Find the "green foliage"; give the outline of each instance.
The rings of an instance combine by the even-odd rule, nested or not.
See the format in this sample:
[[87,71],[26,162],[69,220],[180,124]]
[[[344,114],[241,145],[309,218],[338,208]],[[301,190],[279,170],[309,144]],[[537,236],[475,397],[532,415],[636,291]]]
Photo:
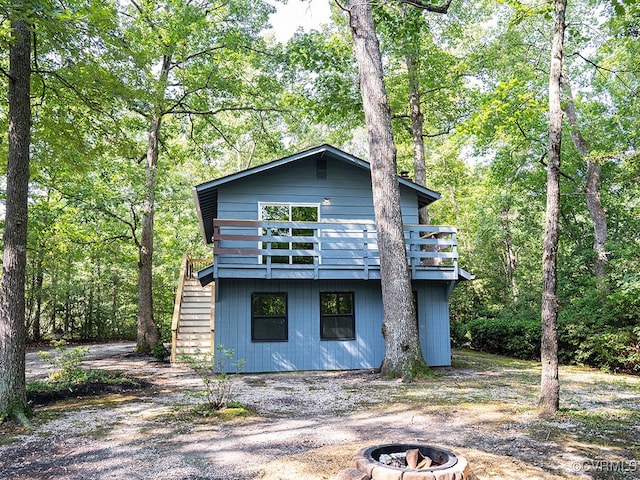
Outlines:
[[151,350],[152,355],[155,359],[159,361],[163,361],[167,359],[170,355],[170,351],[166,348],[163,342],[157,342],[152,348],[152,352]]
[[618,329],[605,327],[600,331],[586,330],[581,337],[572,336],[571,341],[577,344],[571,360],[578,364],[595,366],[609,372],[624,372],[640,374],[640,327],[629,327]]
[[478,318],[467,323],[454,325],[453,329],[455,342],[459,345],[467,345],[471,348],[489,353],[504,355],[522,359],[538,359],[540,354],[540,322],[532,320],[517,320],[502,318]]
[[110,391],[106,386],[117,386],[116,392],[124,388],[137,388],[141,385],[139,381],[129,378],[117,371],[107,371],[83,368],[81,364],[89,349],[85,347],[66,348],[66,340],[60,340],[51,342],[55,347],[53,352],[39,352],[39,356],[56,369],[44,380],[36,379],[28,381],[26,385],[27,396],[31,399],[49,401],[67,398],[71,394],[88,394],[92,395]]
[[597,367],[612,372],[640,373],[640,316],[638,308],[640,289],[640,285],[629,277],[625,277],[625,282],[617,287],[609,294],[598,291],[595,287],[585,296],[575,300],[562,311],[559,326],[559,355],[563,362]]
[[[585,295],[574,299],[561,309],[558,334],[559,340],[558,353],[561,363],[591,366],[612,372],[640,373],[640,320],[637,309],[628,309],[636,304],[640,292],[631,281],[609,294],[598,291],[596,287],[581,287]],[[469,321],[455,319],[452,323],[452,339],[455,346],[467,346],[481,351],[525,359],[538,359],[540,344],[540,322],[537,318],[535,309],[523,309],[519,312],[506,308],[495,318],[479,318]]]
[[231,349],[227,349],[219,344],[216,348],[218,353],[214,354],[201,354],[198,352],[193,356],[182,356],[181,360],[199,376],[203,383],[205,400],[204,405],[198,407],[198,411],[202,413],[212,411],[216,411],[227,408],[232,400],[234,381],[234,377],[225,371],[228,363],[239,372],[242,368],[244,362],[241,360],[233,363],[229,363],[236,353]]
[[122,372],[91,369],[84,369],[82,375],[71,379],[62,378],[39,380],[40,379],[29,380],[26,385],[27,396],[48,395],[53,397],[57,391],[62,399],[70,392],[76,392],[92,384],[102,384],[115,385],[140,386],[137,380],[126,377]]
[[52,366],[57,369],[49,374],[48,379],[53,382],[61,381],[62,382],[79,382],[85,380],[87,376],[87,372],[81,365],[84,357],[89,351],[88,347],[82,347],[66,348],[66,340],[55,340],[51,342],[55,348],[53,352],[47,351],[42,351],[38,353],[41,359],[47,362]]

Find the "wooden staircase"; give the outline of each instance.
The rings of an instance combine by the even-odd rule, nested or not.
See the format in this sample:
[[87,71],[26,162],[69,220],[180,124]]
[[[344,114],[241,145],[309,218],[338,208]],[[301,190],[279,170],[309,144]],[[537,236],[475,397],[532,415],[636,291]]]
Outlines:
[[192,259],[184,254],[176,295],[172,325],[171,363],[181,362],[180,356],[191,356],[212,354],[214,350],[214,283],[209,284],[205,287],[201,286],[196,276],[196,272],[212,263],[212,259]]

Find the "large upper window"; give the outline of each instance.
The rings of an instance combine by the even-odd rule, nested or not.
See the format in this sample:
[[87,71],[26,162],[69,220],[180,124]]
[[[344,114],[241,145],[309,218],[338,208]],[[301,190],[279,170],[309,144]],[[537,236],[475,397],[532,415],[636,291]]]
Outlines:
[[287,297],[286,293],[253,293],[251,299],[251,335],[252,341],[258,342],[265,341],[288,341]]
[[346,340],[355,339],[355,327],[354,296],[353,292],[320,292],[320,318],[321,340]]
[[[317,222],[319,218],[319,209],[318,205],[301,205],[281,203],[260,203],[260,219],[264,221],[307,222]],[[316,229],[296,228],[261,228],[261,235],[284,236],[315,237]],[[272,263],[304,264],[313,264],[313,257],[302,255],[274,255],[270,258]],[[313,250],[314,246],[313,242],[271,242],[270,245],[271,250]],[[262,242],[262,248],[266,249],[268,245],[266,242]],[[263,263],[266,263],[266,258],[263,257]]]

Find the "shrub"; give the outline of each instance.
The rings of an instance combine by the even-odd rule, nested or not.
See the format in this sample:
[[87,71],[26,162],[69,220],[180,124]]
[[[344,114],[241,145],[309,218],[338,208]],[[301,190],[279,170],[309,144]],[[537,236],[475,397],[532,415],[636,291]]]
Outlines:
[[153,357],[157,360],[163,362],[169,357],[170,353],[168,349],[167,349],[162,341],[160,341],[154,345],[151,352]]
[[470,348],[486,352],[509,356],[522,359],[539,359],[540,353],[540,322],[531,320],[518,320],[498,318],[494,319],[486,318],[479,318],[457,327],[455,335],[460,339],[465,339]]
[[[189,356],[184,356],[180,358],[202,379],[204,386],[204,393],[206,401],[203,409],[198,409],[205,412],[209,409],[215,411],[220,410],[227,407],[231,399],[234,381],[232,376],[225,372],[227,363],[232,359],[235,353],[232,349],[227,349],[221,345],[217,345],[218,354],[212,354]],[[239,361],[230,365],[238,371],[241,370],[243,362]]]
[[[640,374],[640,326],[619,326],[608,324],[591,316],[575,316],[569,321],[566,316],[559,321],[558,342],[558,354],[560,363],[591,366],[612,372],[622,372]],[[539,321],[498,318],[478,318],[467,323],[452,325],[453,344],[457,346],[466,346],[481,351],[523,359],[537,360],[540,356],[540,347],[541,327]]]
[[559,331],[560,343],[559,354],[562,362],[591,366],[612,372],[623,372],[640,374],[640,327],[618,327],[610,325],[578,323],[574,322],[563,322]]
[[38,352],[38,356],[57,369],[50,373],[48,379],[52,381],[73,382],[80,382],[85,379],[86,373],[81,364],[84,357],[89,351],[88,347],[82,347],[66,348],[66,340],[52,340],[51,344],[55,347],[53,352]]

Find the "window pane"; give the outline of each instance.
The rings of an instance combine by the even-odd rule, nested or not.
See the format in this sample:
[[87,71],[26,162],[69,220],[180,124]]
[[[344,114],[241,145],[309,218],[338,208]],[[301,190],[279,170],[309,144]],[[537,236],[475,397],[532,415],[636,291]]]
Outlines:
[[292,221],[303,221],[318,222],[318,206],[292,206],[291,211]]
[[346,293],[321,293],[321,313],[327,315],[334,314],[349,315],[353,314],[353,293],[350,292]]
[[353,293],[342,293],[337,295],[338,297],[337,314],[353,314]]
[[[291,211],[292,221],[318,221],[318,206],[292,206]],[[300,236],[311,237],[315,236],[315,229],[306,229],[298,228],[296,229],[292,229],[292,236]],[[313,264],[314,260],[312,256],[294,256],[292,259],[292,263],[297,264]],[[314,250],[314,243],[296,243],[292,244],[292,249],[299,250]]]
[[326,315],[337,313],[337,294],[331,293],[321,293],[321,314]]
[[288,337],[287,304],[287,297],[285,293],[266,293],[262,294],[253,294],[251,301],[251,329],[252,341],[287,341]]
[[355,338],[353,324],[353,317],[349,316],[328,316],[324,317],[323,316],[321,337],[324,339],[351,339]]
[[321,339],[328,340],[340,340],[355,339],[355,334],[354,296],[353,292],[321,292],[320,297],[320,319]]
[[253,323],[252,336],[252,341],[280,341],[287,340],[287,322],[285,317],[262,317],[260,318],[255,318]]
[[289,221],[289,205],[270,205],[266,204],[261,206],[261,218],[264,220],[285,221]]
[[255,316],[286,316],[286,294],[254,294],[252,297],[252,314]]

